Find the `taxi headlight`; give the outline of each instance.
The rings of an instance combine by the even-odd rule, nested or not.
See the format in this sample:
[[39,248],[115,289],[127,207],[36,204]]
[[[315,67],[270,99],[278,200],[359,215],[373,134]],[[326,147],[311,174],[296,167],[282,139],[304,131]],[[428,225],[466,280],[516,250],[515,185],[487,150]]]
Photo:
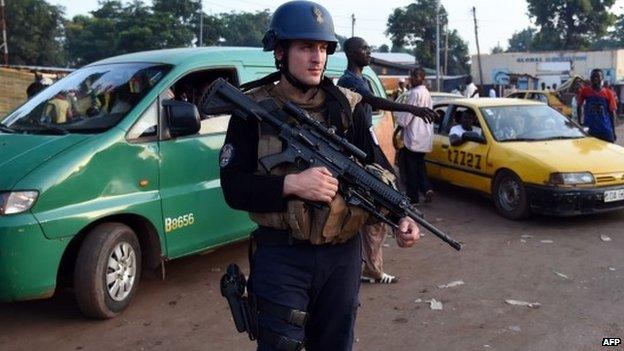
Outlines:
[[0,215],[16,214],[27,211],[32,207],[36,200],[38,196],[38,191],[14,191],[12,192],[0,192]]
[[576,185],[593,184],[595,180],[593,176],[590,172],[577,172],[573,173],[551,173],[550,176],[549,183],[553,185]]

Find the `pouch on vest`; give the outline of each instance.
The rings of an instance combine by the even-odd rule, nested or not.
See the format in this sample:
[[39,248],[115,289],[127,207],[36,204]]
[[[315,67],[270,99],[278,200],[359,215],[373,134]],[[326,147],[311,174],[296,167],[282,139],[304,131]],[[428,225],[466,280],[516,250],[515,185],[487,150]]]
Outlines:
[[[286,212],[266,213],[250,213],[251,219],[260,225],[278,229],[290,229],[293,238],[301,240],[308,240],[315,245],[344,242],[358,233],[358,229],[365,223],[369,216],[366,211],[354,206],[348,206],[341,195],[337,194],[330,204],[326,206],[314,206],[299,199],[288,199]],[[258,150],[258,158],[283,152],[283,143],[273,129],[260,123]],[[346,117],[336,113],[339,104],[332,102],[332,94],[328,94],[325,100],[330,120],[335,123],[350,121],[350,116]],[[295,165],[279,165],[269,172],[274,175],[284,175],[299,172]],[[266,86],[250,91],[255,101],[271,97],[271,87]],[[257,174],[266,174],[266,171],[258,161]],[[343,124],[341,130],[347,130],[350,125]],[[324,118],[317,115],[316,118]]]

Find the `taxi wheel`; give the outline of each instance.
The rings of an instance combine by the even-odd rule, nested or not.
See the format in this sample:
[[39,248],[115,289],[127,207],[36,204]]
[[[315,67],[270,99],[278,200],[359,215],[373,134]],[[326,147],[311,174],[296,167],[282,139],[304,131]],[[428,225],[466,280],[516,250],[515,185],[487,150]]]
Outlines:
[[74,284],[76,299],[80,309],[86,316],[102,319],[106,319],[114,317],[122,311],[130,304],[139,284],[141,268],[141,252],[139,242],[133,230],[124,224],[118,223],[104,223],[94,228],[86,237],[80,248],[74,271]]
[[508,171],[503,171],[496,176],[493,187],[493,196],[495,204],[497,210],[503,217],[514,220],[522,219],[526,218],[530,215],[530,211],[526,192],[523,184],[519,177],[513,173]]

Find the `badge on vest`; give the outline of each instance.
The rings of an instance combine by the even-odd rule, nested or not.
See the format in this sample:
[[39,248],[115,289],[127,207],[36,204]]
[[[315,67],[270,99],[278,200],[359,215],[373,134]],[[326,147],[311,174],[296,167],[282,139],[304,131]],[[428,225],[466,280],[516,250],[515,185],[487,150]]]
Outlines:
[[219,162],[221,168],[223,168],[227,167],[233,158],[234,152],[234,147],[232,144],[228,143],[223,146],[220,153]]

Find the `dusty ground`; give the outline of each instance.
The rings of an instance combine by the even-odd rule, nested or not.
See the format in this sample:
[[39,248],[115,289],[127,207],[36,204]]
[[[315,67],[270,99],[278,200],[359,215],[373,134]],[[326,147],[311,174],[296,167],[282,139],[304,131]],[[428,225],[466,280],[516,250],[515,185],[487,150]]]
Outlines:
[[[402,278],[398,284],[390,286],[362,285],[355,350],[600,350],[603,337],[624,337],[624,230],[624,212],[561,219],[538,216],[522,222],[508,221],[497,215],[490,201],[476,194],[447,186],[440,186],[434,204],[423,208],[426,217],[466,245],[459,254],[431,235],[426,235],[413,249],[400,249],[389,239],[385,253],[387,271]],[[105,321],[93,321],[82,318],[68,293],[49,300],[0,305],[0,350],[251,350],[255,347],[244,335],[235,332],[226,303],[219,293],[219,280],[228,262],[236,262],[247,270],[245,242],[212,252],[168,263],[166,281],[154,279],[143,281],[133,303],[128,310],[116,319]],[[508,299],[541,303],[539,309],[505,304]],[[417,301],[435,299],[443,303],[443,310],[431,310],[428,303]],[[461,279],[466,284],[442,289],[437,286]],[[601,241],[601,234],[610,237],[610,242]]]

